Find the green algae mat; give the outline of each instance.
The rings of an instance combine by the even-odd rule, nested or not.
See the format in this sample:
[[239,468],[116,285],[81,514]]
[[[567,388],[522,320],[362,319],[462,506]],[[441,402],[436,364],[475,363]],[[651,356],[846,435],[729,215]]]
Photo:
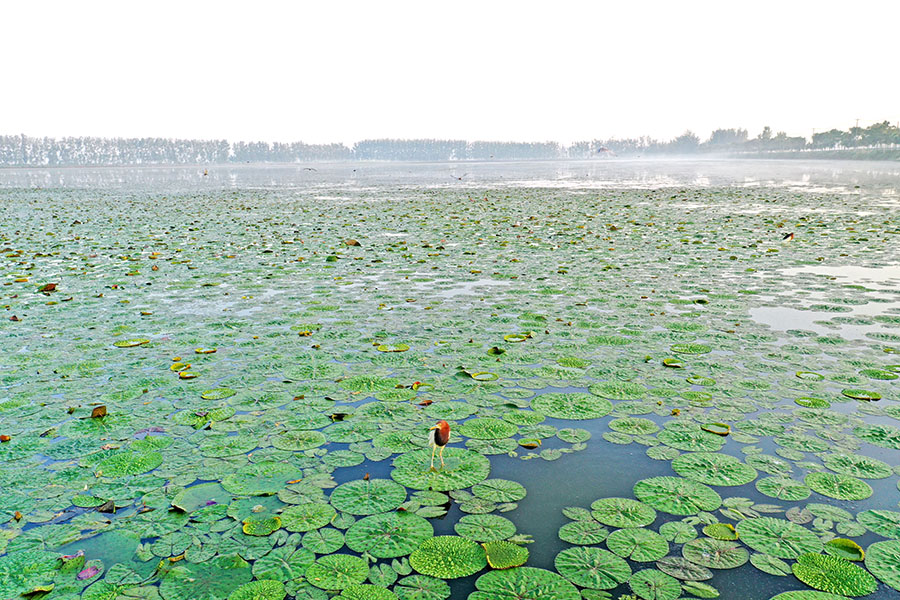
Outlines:
[[[900,217],[895,198],[794,190],[788,187],[546,188],[502,184],[464,187],[391,184],[356,186],[337,181],[318,186],[178,191],[103,187],[0,190],[0,598],[119,600],[531,599],[714,598],[737,581],[762,581],[746,599],[889,598],[900,589]],[[534,535],[523,515],[532,492],[550,484],[529,473],[548,460],[561,476],[611,481],[620,492],[599,498],[557,498],[558,535]],[[443,466],[430,469],[429,427],[442,418],[452,426]],[[628,452],[629,469],[604,471],[603,457]]]

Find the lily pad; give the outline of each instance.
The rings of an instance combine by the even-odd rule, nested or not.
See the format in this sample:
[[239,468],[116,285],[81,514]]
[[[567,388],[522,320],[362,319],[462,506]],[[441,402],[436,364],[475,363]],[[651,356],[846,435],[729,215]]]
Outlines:
[[738,524],[737,528],[741,541],[754,550],[780,558],[794,559],[801,555],[807,553],[820,552],[823,547],[821,541],[815,533],[801,526],[787,520],[769,517],[761,517],[741,520]]
[[270,461],[264,461],[247,465],[228,475],[222,481],[222,487],[227,491],[236,495],[247,495],[254,496],[274,494],[284,488],[287,482],[303,477],[300,470],[288,464]]
[[518,545],[511,542],[498,540],[489,542],[482,544],[488,564],[493,569],[507,569],[523,565],[527,561],[529,554],[527,548]]
[[736,541],[726,541],[709,538],[699,538],[683,544],[682,553],[684,558],[696,564],[714,569],[729,569],[738,567],[746,563],[749,559],[749,552]]
[[[680,580],[689,581],[703,581],[713,578],[713,572],[707,568],[696,564],[680,556],[667,556],[656,561],[657,568],[667,574]],[[790,572],[790,566],[787,571]]]
[[371,515],[396,509],[406,500],[406,491],[404,487],[390,480],[378,479],[356,480],[342,484],[333,490],[330,497],[330,502],[336,510],[355,515]]
[[549,417],[570,420],[579,420],[600,418],[612,411],[612,403],[605,399],[593,395],[581,393],[546,393],[536,396],[531,402],[532,409]]
[[433,535],[434,530],[429,521],[415,514],[403,511],[383,513],[366,517],[354,523],[346,532],[345,541],[348,547],[355,552],[366,553],[377,558],[394,558],[410,554]]
[[512,521],[501,516],[488,514],[463,515],[454,527],[457,534],[477,542],[487,542],[508,539],[515,534],[516,528]]
[[756,489],[765,495],[785,501],[799,501],[808,498],[811,494],[811,490],[804,484],[798,481],[784,477],[766,477],[757,481],[755,485]]
[[557,555],[554,561],[557,572],[571,582],[578,586],[595,589],[612,589],[628,580],[632,573],[631,569],[625,560],[606,550],[593,547],[575,547],[564,550]]
[[628,581],[630,589],[638,596],[644,600],[675,600],[681,596],[682,587],[678,580],[660,571],[653,569],[646,569],[635,573]]
[[477,579],[475,585],[479,591],[469,596],[470,600],[522,600],[526,599],[581,600],[581,595],[574,585],[556,573],[542,569],[530,567],[518,567],[513,569],[488,572]]
[[865,554],[865,565],[876,577],[893,589],[900,591],[900,540],[889,540],[874,543],[869,546]]
[[159,591],[164,600],[220,600],[229,596],[233,591],[251,580],[252,576],[249,564],[238,556],[216,558],[199,564],[189,563],[184,564],[182,569],[170,573],[162,578]]
[[12,598],[32,591],[39,586],[53,583],[58,565],[58,554],[37,550],[24,550],[0,556],[0,596]]
[[663,512],[676,515],[692,515],[702,511],[712,511],[718,509],[722,503],[721,497],[713,490],[706,485],[686,479],[675,477],[662,476],[641,480],[634,485],[634,494],[638,499],[646,504]]
[[444,455],[445,467],[436,466],[434,470],[430,470],[431,450],[419,450],[402,455],[394,459],[391,477],[398,483],[412,489],[443,491],[467,488],[486,479],[490,472],[490,463],[487,458],[476,452],[457,448],[445,448]]
[[601,543],[608,537],[609,531],[599,523],[592,519],[585,521],[573,521],[562,526],[558,532],[558,537],[562,540],[572,544],[581,545],[592,545]]
[[336,511],[331,505],[319,503],[306,503],[308,504],[293,505],[286,508],[281,514],[281,522],[284,528],[292,532],[305,532],[320,528],[330,523],[336,516]]
[[807,474],[803,482],[814,491],[826,496],[840,500],[864,500],[873,494],[872,488],[865,482],[852,476],[833,473],[816,472]]
[[627,498],[612,498],[598,499],[591,504],[591,515],[598,522],[609,526],[622,528],[631,527],[642,527],[653,522],[656,517],[656,511],[646,504]]
[[611,533],[606,540],[607,547],[618,556],[638,562],[653,562],[663,557],[669,552],[669,546],[665,539],[657,533],[647,529],[639,528],[628,528],[617,530]]
[[776,557],[771,556],[767,554],[757,553],[753,553],[750,557],[751,564],[758,569],[766,573],[777,576],[786,576],[792,574],[791,565],[784,561]]
[[257,580],[243,585],[235,590],[229,595],[228,600],[284,600],[287,594],[284,584],[280,581],[266,580]]
[[422,574],[443,579],[452,579],[469,576],[483,569],[487,565],[484,549],[475,542],[459,536],[438,536],[426,540],[410,556],[410,565],[417,571]]
[[836,538],[825,542],[824,549],[827,554],[852,561],[862,561],[865,557],[865,553],[861,547],[857,543],[852,540],[844,538]]
[[460,434],[464,436],[477,439],[490,440],[510,437],[518,432],[518,426],[503,420],[491,418],[475,418],[467,421],[457,428]]
[[331,554],[317,559],[306,571],[306,580],[315,587],[327,590],[341,590],[349,586],[363,583],[369,575],[369,568],[367,562],[361,558],[345,554]]
[[680,475],[701,483],[720,486],[734,486],[746,484],[754,480],[757,475],[756,470],[730,455],[700,452],[681,455],[672,461],[672,468]]
[[848,561],[837,557],[811,553],[801,555],[794,564],[792,568],[795,576],[801,581],[817,590],[849,596],[864,596],[875,591],[877,584],[874,577],[864,570]]

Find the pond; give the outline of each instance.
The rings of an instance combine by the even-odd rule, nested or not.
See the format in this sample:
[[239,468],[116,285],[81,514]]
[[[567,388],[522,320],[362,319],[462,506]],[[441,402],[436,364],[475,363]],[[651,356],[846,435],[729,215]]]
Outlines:
[[[525,600],[730,598],[796,600],[897,597],[900,568],[900,167],[891,163],[600,160],[526,163],[348,163],[292,165],[154,168],[0,170],[2,293],[0,329],[0,598],[102,599]],[[441,419],[450,424],[450,442],[431,470],[428,431]]]

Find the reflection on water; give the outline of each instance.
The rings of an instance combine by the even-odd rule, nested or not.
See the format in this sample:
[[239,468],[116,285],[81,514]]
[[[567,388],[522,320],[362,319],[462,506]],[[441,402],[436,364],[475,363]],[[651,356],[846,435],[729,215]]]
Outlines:
[[583,189],[734,186],[739,187],[778,187],[801,191],[858,194],[864,191],[867,197],[896,199],[900,166],[893,162],[803,160],[680,159],[637,158],[604,160],[447,162],[431,163],[364,162],[317,163],[314,171],[302,164],[115,167],[0,169],[0,187],[59,187],[128,190],[166,189],[167,193],[204,192],[238,189],[326,191],[331,195],[341,186],[357,190],[380,186],[422,186],[465,189],[491,186]]
[[[778,272],[789,278],[805,274],[815,275],[836,286],[860,286],[859,304],[828,305],[828,295],[820,292],[802,292],[802,287],[790,290],[775,299],[790,298],[794,303],[802,293],[801,306],[762,306],[750,308],[749,312],[751,319],[779,331],[805,330],[824,335],[837,334],[848,340],[862,340],[872,333],[897,333],[896,326],[871,318],[900,313],[900,298],[897,294],[900,289],[900,264],[880,267],[863,267],[851,265],[837,266],[808,266],[786,269]],[[826,306],[830,310],[815,310]]]
[[900,290],[900,265],[892,265],[876,267],[864,267],[852,265],[844,265],[840,266],[807,266],[796,268],[786,269],[782,271],[785,275],[790,276],[805,273],[827,276],[831,278],[841,278],[843,283],[849,283],[853,285],[860,285],[875,289]]

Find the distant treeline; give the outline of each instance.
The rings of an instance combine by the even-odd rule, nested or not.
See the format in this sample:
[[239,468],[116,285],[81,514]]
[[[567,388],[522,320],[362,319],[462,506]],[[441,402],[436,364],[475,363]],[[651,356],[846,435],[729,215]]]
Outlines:
[[103,138],[87,137],[41,138],[22,135],[0,137],[0,166],[81,166],[162,164],[278,163],[351,160],[383,160],[406,161],[578,159],[602,156],[712,154],[790,157],[900,158],[900,128],[885,121],[865,128],[852,127],[845,131],[836,129],[814,134],[810,140],[765,128],[758,136],[750,139],[746,129],[716,129],[705,142],[690,130],[670,141],[661,141],[648,137],[583,141],[564,146],[555,142],[526,143],[428,139],[379,139],[363,140],[350,147],[343,144],[325,144],[246,142],[230,143],[226,140],[191,140],[160,138]]

